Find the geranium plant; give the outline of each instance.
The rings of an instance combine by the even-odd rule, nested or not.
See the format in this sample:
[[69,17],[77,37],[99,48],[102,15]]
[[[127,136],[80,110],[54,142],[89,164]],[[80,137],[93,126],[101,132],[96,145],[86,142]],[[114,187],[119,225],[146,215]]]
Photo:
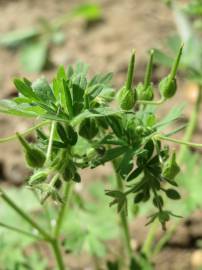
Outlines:
[[[127,208],[128,200],[133,200],[136,205],[150,200],[157,210],[149,216],[148,224],[158,219],[164,230],[171,217],[178,217],[178,213],[174,213],[164,207],[164,196],[172,200],[181,199],[178,190],[178,185],[175,179],[180,170],[176,160],[176,156],[163,141],[167,141],[196,147],[202,145],[175,139],[171,136],[184,127],[180,127],[167,133],[163,129],[179,117],[181,112],[179,108],[174,110],[165,118],[159,120],[154,109],[163,104],[173,97],[177,89],[176,74],[184,46],[181,46],[169,74],[161,80],[158,87],[160,98],[156,98],[158,94],[152,81],[153,53],[151,50],[143,84],[133,85],[135,62],[135,52],[132,52],[128,67],[127,79],[119,91],[111,87],[112,74],[98,74],[89,80],[87,76],[87,68],[85,64],[78,63],[74,69],[71,65],[66,69],[61,66],[50,84],[44,77],[32,82],[25,78],[14,78],[14,83],[20,95],[10,100],[0,100],[0,111],[9,115],[33,118],[37,121],[36,125],[25,131],[0,140],[1,144],[17,138],[23,149],[27,166],[32,170],[32,174],[26,183],[29,187],[40,195],[41,204],[50,204],[52,199],[58,203],[58,216],[56,222],[52,224],[52,231],[44,227],[17,205],[4,191],[0,189],[1,198],[28,223],[35,229],[34,233],[21,230],[7,224],[2,223],[3,226],[46,242],[52,247],[58,269],[66,269],[61,249],[61,230],[67,207],[74,189],[74,184],[81,182],[81,171],[86,168],[95,168],[109,162],[113,165],[117,183],[117,188],[104,191],[111,199],[110,206],[115,206],[120,216],[121,225],[123,232],[127,262],[132,269],[141,262],[139,255],[133,252],[131,245],[127,214]],[[29,142],[25,136],[31,133],[35,134],[34,142]],[[117,107],[110,105],[112,101],[116,101]]]

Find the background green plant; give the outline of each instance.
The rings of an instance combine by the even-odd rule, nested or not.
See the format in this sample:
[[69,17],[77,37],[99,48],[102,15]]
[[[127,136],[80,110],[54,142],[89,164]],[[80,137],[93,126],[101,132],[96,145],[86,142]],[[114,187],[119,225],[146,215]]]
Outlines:
[[19,51],[19,59],[21,63],[24,70],[30,72],[39,72],[49,65],[51,62],[51,50],[52,46],[57,46],[64,42],[65,36],[63,30],[64,26],[72,21],[80,18],[88,22],[93,22],[100,20],[102,16],[101,8],[95,4],[83,4],[74,8],[67,13],[62,15],[55,19],[51,21],[47,20],[44,17],[40,18],[36,26],[31,27],[27,29],[17,30],[6,33],[0,35],[0,46],[5,48]]

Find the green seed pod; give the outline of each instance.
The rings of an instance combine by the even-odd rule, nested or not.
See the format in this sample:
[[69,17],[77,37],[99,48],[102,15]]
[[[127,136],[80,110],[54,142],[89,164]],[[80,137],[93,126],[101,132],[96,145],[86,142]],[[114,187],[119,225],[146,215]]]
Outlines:
[[159,88],[161,93],[164,98],[168,99],[174,96],[176,92],[177,88],[177,84],[176,79],[175,77],[177,72],[177,68],[178,68],[181,56],[182,55],[183,45],[182,45],[179,50],[178,54],[174,63],[173,64],[170,74],[162,80],[161,80],[159,84]]
[[128,69],[126,85],[122,87],[118,94],[117,98],[120,106],[123,110],[129,110],[133,108],[137,99],[136,90],[133,90],[132,87],[133,77],[134,73],[135,55],[134,51],[133,50],[131,57],[128,67]]
[[98,132],[98,130],[95,119],[91,118],[87,118],[85,119],[80,123],[79,128],[79,135],[83,137],[88,140],[90,140],[96,136]]
[[172,79],[171,78],[169,74],[167,77],[162,80],[161,81],[159,85],[159,88],[161,93],[164,98],[168,99],[174,96],[177,90],[177,83],[176,78]]
[[136,135],[137,134],[139,136],[140,136],[144,133],[144,129],[145,130],[143,126],[139,125],[135,128]]
[[32,186],[34,185],[42,183],[45,181],[48,175],[49,174],[45,171],[40,171],[42,170],[38,171],[31,176],[28,183],[30,183],[28,184]]
[[120,91],[118,96],[118,100],[120,107],[124,110],[129,110],[133,108],[135,104],[136,100],[136,92],[131,89],[127,89],[125,85]]
[[90,160],[95,157],[97,153],[96,154],[96,149],[94,148],[89,148],[86,153],[87,158]]
[[174,152],[171,157],[171,158],[166,161],[163,169],[163,174],[162,172],[163,177],[167,178],[171,180],[174,180],[176,176],[180,171],[180,167],[178,165],[176,161],[176,155]]
[[24,149],[25,154],[25,158],[28,165],[33,168],[39,168],[43,167],[44,163],[45,163],[46,157],[43,151],[37,147],[35,146],[30,145],[19,133],[16,133],[17,136],[20,142]]
[[148,101],[152,100],[154,96],[153,91],[153,86],[150,82],[149,87],[148,85],[145,89],[145,86],[141,83],[140,82],[137,86],[136,90],[137,92],[137,99],[140,100],[148,100]]
[[151,81],[152,72],[153,64],[153,56],[154,52],[152,49],[150,52],[150,57],[147,66],[144,81],[144,85],[143,83],[139,83],[136,89],[137,93],[138,100],[148,100],[148,101],[152,100],[154,95],[153,92],[153,85]]

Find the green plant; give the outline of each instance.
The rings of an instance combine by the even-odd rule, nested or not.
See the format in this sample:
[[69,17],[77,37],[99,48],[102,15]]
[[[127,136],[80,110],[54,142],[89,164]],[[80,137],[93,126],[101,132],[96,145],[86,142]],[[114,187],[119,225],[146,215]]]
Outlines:
[[[167,1],[163,1],[172,9],[174,20],[176,24],[177,34],[168,37],[166,44],[170,52],[171,56],[176,54],[179,46],[182,42],[185,44],[179,67],[179,69],[188,81],[193,81],[198,87],[198,91],[194,106],[190,117],[187,122],[184,138],[185,142],[191,140],[197,126],[201,105],[202,95],[201,86],[202,88],[201,75],[201,68],[202,64],[201,59],[202,52],[200,43],[201,43],[200,27],[201,22],[200,13],[202,4],[200,0],[194,0],[187,3],[181,3],[180,1],[171,0]],[[187,160],[192,160],[194,159],[188,151],[189,145],[181,145],[180,151],[177,155],[178,164],[188,167]],[[167,232],[162,238],[155,249],[154,254],[156,255],[160,252],[162,248],[170,239],[177,228],[179,222],[176,222]],[[154,49],[154,58],[156,63],[169,67],[172,65],[172,58],[161,51]],[[152,246],[157,230],[155,223],[149,232],[143,250],[149,257],[152,253]],[[180,174],[180,179],[183,181],[178,180],[181,186],[187,187],[185,183],[187,179]],[[195,205],[190,192],[193,187],[189,187],[186,191],[190,194],[190,201]],[[198,175],[195,175],[195,180],[193,186],[197,183]],[[183,200],[183,205],[187,205],[186,200]],[[192,170],[197,170],[193,165]],[[181,204],[181,209],[185,209],[184,208]]]
[[67,13],[62,15],[55,19],[51,21],[47,20],[44,18],[39,18],[37,25],[34,26],[27,29],[17,30],[6,33],[0,35],[0,46],[10,49],[18,49],[19,53],[19,58],[22,65],[23,69],[29,72],[39,72],[45,68],[51,61],[51,50],[53,46],[57,46],[64,42],[65,37],[63,31],[64,26],[74,20],[79,18],[83,19],[88,22],[96,21],[101,19],[101,9],[98,5],[94,4],[82,4],[77,6]]
[[[175,200],[180,198],[175,179],[180,170],[175,158],[175,153],[168,148],[162,141],[169,141],[190,146],[202,147],[202,145],[183,140],[178,140],[170,137],[183,128],[178,128],[168,133],[162,132],[166,127],[181,116],[182,107],[175,108],[162,120],[158,120],[154,107],[162,104],[170,99],[176,91],[177,84],[176,79],[176,74],[183,46],[181,46],[168,76],[161,81],[159,85],[161,98],[153,101],[153,94],[149,99],[140,94],[140,90],[133,86],[133,77],[135,61],[135,56],[133,51],[129,64],[127,79],[117,96],[110,83],[112,77],[112,73],[95,75],[91,80],[87,78],[87,68],[85,64],[78,63],[75,68],[68,66],[67,71],[61,66],[51,84],[43,77],[32,83],[26,78],[13,80],[20,95],[11,100],[0,100],[0,112],[15,116],[29,117],[40,120],[36,125],[24,132],[0,140],[1,144],[17,138],[25,151],[25,160],[27,164],[33,171],[32,175],[26,183],[35,193],[39,195],[41,204],[47,206],[49,199],[58,203],[56,222],[51,229],[27,214],[21,206],[1,189],[1,198],[27,223],[36,230],[36,234],[26,231],[21,232],[49,244],[53,251],[57,265],[60,270],[66,269],[61,250],[61,230],[65,219],[66,211],[70,201],[74,202],[72,196],[74,184],[81,181],[80,170],[87,168],[95,168],[108,162],[112,162],[115,174],[117,188],[112,186],[104,192],[111,198],[110,206],[116,206],[120,217],[120,223],[123,236],[125,257],[120,265],[132,268],[137,267],[141,268],[147,261],[139,254],[133,252],[131,245],[127,214],[128,202],[131,197],[135,205],[148,201],[151,201],[156,211],[149,216],[148,224],[158,220],[164,230],[171,217],[179,216],[164,207],[164,197]],[[97,256],[102,249],[98,241],[90,237],[90,245],[93,253]],[[146,85],[152,85],[151,80],[152,61],[151,57],[147,68]],[[35,141],[31,144],[23,137],[29,133],[36,131]],[[6,228],[20,232],[18,228],[14,228],[6,224],[0,224]],[[109,104],[116,99],[120,105],[115,108]],[[142,99],[137,99],[139,94]],[[70,243],[66,242],[68,248]],[[142,88],[143,93],[146,88]]]

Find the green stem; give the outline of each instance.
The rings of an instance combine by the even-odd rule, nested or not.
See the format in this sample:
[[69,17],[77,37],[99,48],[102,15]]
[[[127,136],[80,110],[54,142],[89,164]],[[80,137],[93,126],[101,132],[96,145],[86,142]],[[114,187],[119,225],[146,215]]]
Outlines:
[[151,81],[152,70],[153,64],[153,60],[154,50],[151,50],[150,53],[150,58],[148,63],[147,65],[144,81],[144,88],[146,89],[149,85]]
[[148,257],[146,258],[150,258],[152,253],[151,250],[152,252],[154,238],[156,234],[156,230],[157,230],[159,224],[158,221],[155,220],[151,225],[151,226],[146,236],[146,238],[143,245],[142,250],[142,252]]
[[163,140],[169,141],[172,142],[179,144],[186,145],[184,146],[197,147],[202,147],[202,144],[190,142],[182,140],[180,140],[176,139],[161,135],[156,135],[156,138]]
[[34,234],[20,229],[9,225],[5,224],[1,222],[0,221],[0,226],[9,230],[11,230],[18,233],[34,238],[38,240],[44,240],[38,236]]
[[[26,135],[30,134],[30,133],[38,128],[39,128],[46,125],[50,123],[50,121],[48,120],[46,121],[44,121],[36,125],[31,128],[28,129],[23,132],[20,132],[21,135]],[[17,139],[17,135],[16,134],[8,137],[2,138],[0,138],[0,143],[4,143]]]
[[182,53],[184,45],[183,43],[180,48],[177,56],[175,61],[173,65],[170,73],[170,77],[171,81],[175,78],[176,74],[178,68]]
[[[198,120],[199,113],[201,105],[202,97],[202,87],[200,86],[198,90],[197,98],[195,104],[194,108],[193,108],[191,116],[189,120],[188,126],[187,126],[183,140],[186,141],[190,141],[196,128]],[[178,155],[178,162],[180,162],[182,161],[187,149],[187,145],[182,145],[180,151]]]
[[[177,228],[179,222],[176,222],[163,236],[158,242],[154,248],[151,255],[153,256],[151,257],[153,257],[159,254],[162,249],[171,238],[175,232]],[[152,250],[151,248],[150,251]],[[155,234],[155,231],[154,232]]]
[[46,164],[48,164],[51,158],[52,145],[53,141],[54,134],[56,122],[54,120],[51,124],[51,127],[49,140],[46,156]]
[[71,192],[72,188],[71,190],[72,184],[68,182],[65,184],[64,199],[63,197],[64,202],[61,207],[58,216],[56,223],[54,234],[55,238],[58,238],[59,237],[64,218],[65,213],[70,199]]
[[[120,218],[122,229],[123,234],[124,238],[125,245],[127,252],[129,258],[131,259],[133,257],[133,253],[130,240],[130,233],[129,229],[127,216],[125,212],[123,211],[121,211],[120,216]],[[115,161],[113,161],[113,165],[116,179],[118,189],[123,192],[124,192],[124,189],[121,177],[116,173],[116,169]]]
[[127,78],[126,87],[127,89],[131,89],[132,85],[134,72],[135,58],[135,52],[133,49],[129,64],[128,69]]
[[16,205],[15,202],[10,199],[2,189],[0,189],[0,195],[5,202],[19,215],[33,227],[43,236],[45,240],[50,241],[51,238],[49,234],[39,225],[25,212]]
[[[143,250],[147,255],[151,256],[155,256],[160,253],[160,252],[165,245],[171,238],[176,230],[179,222],[176,222],[165,234],[158,242],[152,252],[152,246],[156,233],[157,227],[153,224],[147,236],[148,240],[145,241],[145,245],[143,246]],[[184,141],[186,142],[191,140],[196,127],[197,126],[198,118],[199,113],[202,99],[202,91],[201,86],[199,86],[198,93],[194,108],[192,111],[192,113],[187,127],[185,133],[183,140]],[[182,144],[180,151],[178,155],[178,161],[180,164],[183,160],[183,156],[184,157],[188,146],[191,146],[186,144]]]
[[163,104],[166,100],[167,99],[163,98],[162,99],[155,101],[140,100],[137,101],[138,104],[153,105],[159,105]]
[[59,245],[58,240],[56,239],[52,239],[54,240],[50,241],[50,243],[52,247],[55,258],[57,263],[58,269],[59,270],[67,270],[67,269],[64,264],[63,259]]

